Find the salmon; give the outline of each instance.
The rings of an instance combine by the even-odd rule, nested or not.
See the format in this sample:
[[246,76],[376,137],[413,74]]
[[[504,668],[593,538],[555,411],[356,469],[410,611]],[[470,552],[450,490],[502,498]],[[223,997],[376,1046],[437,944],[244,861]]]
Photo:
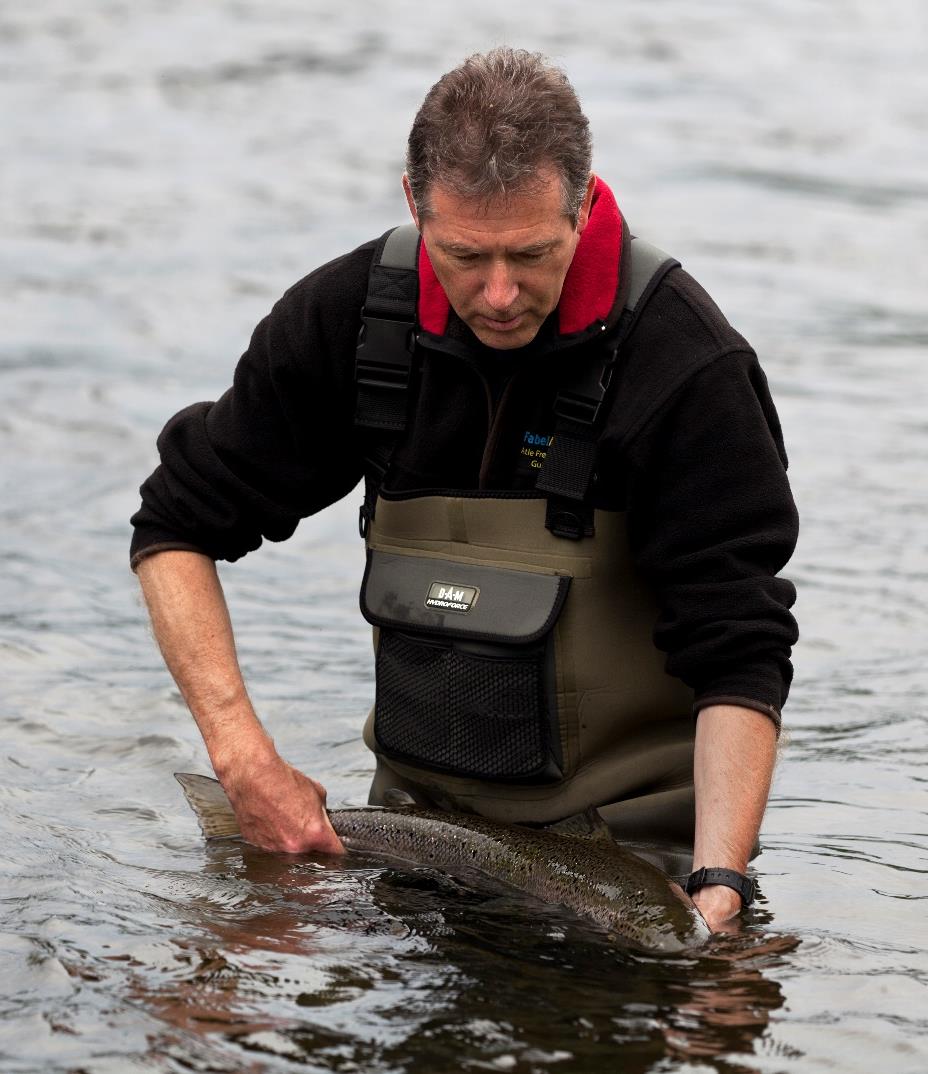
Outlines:
[[[604,931],[614,940],[649,952],[675,953],[703,945],[711,933],[706,923],[684,890],[656,867],[615,842],[601,816],[593,809],[545,829],[507,824],[474,815],[401,806],[329,809],[330,822],[348,851],[376,852],[451,873],[471,870],[544,901],[563,906]],[[175,773],[207,839],[241,836],[231,803],[217,780],[202,775]]]

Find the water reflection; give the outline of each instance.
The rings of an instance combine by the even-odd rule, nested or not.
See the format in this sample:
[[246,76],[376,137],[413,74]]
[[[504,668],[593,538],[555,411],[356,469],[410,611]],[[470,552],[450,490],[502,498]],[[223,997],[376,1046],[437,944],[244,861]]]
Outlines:
[[[166,1024],[165,1043],[179,1032],[200,1038],[200,1046],[237,1052],[243,1065],[260,1055],[281,1057],[322,1070],[542,1070],[612,1071],[620,1053],[623,1072],[645,1072],[662,1058],[714,1063],[718,1070],[748,1070],[737,1058],[752,1056],[784,994],[769,972],[799,945],[795,938],[764,933],[761,909],[739,935],[714,938],[709,947],[688,957],[645,956],[615,946],[567,912],[508,891],[369,856],[353,855],[348,867],[332,859],[286,858],[233,842],[209,845],[202,892],[173,911],[197,926],[197,936],[177,939],[152,962],[131,968],[133,997]],[[215,901],[217,881],[234,889],[233,900]]]

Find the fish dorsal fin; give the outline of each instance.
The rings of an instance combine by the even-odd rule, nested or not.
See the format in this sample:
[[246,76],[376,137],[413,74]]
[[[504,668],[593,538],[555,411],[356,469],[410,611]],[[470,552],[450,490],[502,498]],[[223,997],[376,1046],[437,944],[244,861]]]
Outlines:
[[417,805],[415,799],[407,792],[398,788],[392,787],[386,790],[382,796],[382,805],[395,808],[404,807],[413,807]]
[[187,800],[195,814],[202,832],[206,839],[236,836],[241,836],[240,828],[231,804],[220,783],[212,777],[189,773],[174,773],[175,777],[181,785]]
[[601,813],[594,807],[590,807],[582,813],[575,814],[560,821],[548,826],[548,830],[565,836],[605,842],[615,846],[615,841],[607,824]]

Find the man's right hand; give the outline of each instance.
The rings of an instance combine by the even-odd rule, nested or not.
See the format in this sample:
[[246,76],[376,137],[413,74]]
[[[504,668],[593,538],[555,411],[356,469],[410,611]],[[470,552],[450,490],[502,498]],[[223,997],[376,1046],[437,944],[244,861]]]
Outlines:
[[325,808],[326,792],[324,787],[275,755],[270,759],[256,763],[248,758],[221,774],[221,781],[235,811],[243,837],[247,842],[270,851],[293,853],[318,852],[337,854],[345,853],[344,846],[332,826]]
[[273,851],[343,853],[344,848],[325,811],[326,790],[320,785],[282,760],[251,706],[239,667],[231,624],[215,565],[206,554],[174,549],[157,552],[142,560],[137,569],[159,647],[198,725],[218,777],[235,810],[243,837],[251,844]]

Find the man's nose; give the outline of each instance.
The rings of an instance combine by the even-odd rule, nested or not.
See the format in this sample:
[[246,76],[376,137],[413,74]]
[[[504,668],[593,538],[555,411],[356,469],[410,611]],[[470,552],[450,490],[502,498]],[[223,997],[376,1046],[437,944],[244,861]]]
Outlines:
[[494,262],[490,265],[484,288],[485,299],[490,308],[495,311],[506,312],[514,305],[519,292],[519,288],[509,267],[503,262]]

